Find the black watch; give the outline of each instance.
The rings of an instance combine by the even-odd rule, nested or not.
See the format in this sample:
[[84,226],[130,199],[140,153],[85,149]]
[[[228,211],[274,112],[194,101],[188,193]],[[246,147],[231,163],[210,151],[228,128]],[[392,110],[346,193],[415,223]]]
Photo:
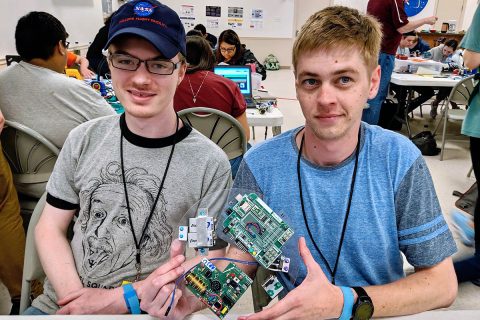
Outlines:
[[358,297],[356,302],[353,307],[352,312],[352,319],[357,320],[366,320],[370,319],[373,315],[374,311],[374,307],[371,299],[368,295],[366,291],[361,287],[351,287],[355,291]]

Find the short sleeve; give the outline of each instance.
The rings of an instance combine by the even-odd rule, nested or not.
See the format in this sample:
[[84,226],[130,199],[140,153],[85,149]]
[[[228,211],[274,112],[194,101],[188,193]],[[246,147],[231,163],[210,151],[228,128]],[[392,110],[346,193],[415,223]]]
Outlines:
[[399,186],[396,193],[395,202],[398,231],[398,238],[400,250],[404,253],[409,263],[416,267],[425,267],[434,266],[456,252],[456,246],[451,233],[441,211],[432,180],[426,164],[422,156],[419,156],[409,169]]
[[68,51],[67,54],[67,64],[66,62],[67,67],[69,67],[73,66],[77,58],[77,55],[72,52]]

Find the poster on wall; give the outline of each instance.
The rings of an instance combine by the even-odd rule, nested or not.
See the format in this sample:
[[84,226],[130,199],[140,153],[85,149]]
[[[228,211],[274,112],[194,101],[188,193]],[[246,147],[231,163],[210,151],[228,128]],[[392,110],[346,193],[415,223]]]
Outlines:
[[206,16],[209,17],[221,17],[221,7],[219,6],[206,6]]
[[192,5],[181,5],[180,8],[180,12],[179,16],[186,31],[187,30],[192,29],[195,25],[195,7]]
[[210,29],[218,29],[219,27],[219,20],[217,19],[207,19],[206,21],[207,27],[205,28]]
[[251,18],[249,26],[250,29],[255,30],[259,30],[263,29],[264,12],[263,9],[257,9],[253,8],[251,12]]
[[243,28],[244,20],[245,19],[237,18],[228,18],[227,23],[229,28],[232,29],[241,29]]
[[242,7],[228,7],[228,18],[242,18],[243,20],[243,14],[244,8]]

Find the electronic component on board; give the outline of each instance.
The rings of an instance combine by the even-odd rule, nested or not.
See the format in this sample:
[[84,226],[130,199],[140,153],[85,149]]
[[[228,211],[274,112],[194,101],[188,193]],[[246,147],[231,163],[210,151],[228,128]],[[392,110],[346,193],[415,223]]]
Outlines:
[[294,233],[292,229],[266,204],[255,194],[238,195],[236,196],[237,203],[226,210],[226,218],[223,224],[223,232],[229,236],[240,249],[249,253],[265,268],[276,271],[288,272],[290,260],[281,256],[281,249],[285,243]]
[[262,286],[268,295],[271,299],[275,298],[284,288],[283,286],[275,275],[271,275],[262,285]]
[[198,210],[198,214],[196,218],[189,218],[189,226],[179,226],[179,240],[187,242],[189,247],[197,249],[203,255],[208,255],[208,248],[213,246],[215,243],[215,219],[208,216],[208,210],[205,208],[201,208]]
[[201,262],[185,275],[185,281],[186,287],[216,315],[222,320],[252,283],[252,280],[240,269],[234,263],[230,263],[223,272],[219,271],[212,262],[204,257]]

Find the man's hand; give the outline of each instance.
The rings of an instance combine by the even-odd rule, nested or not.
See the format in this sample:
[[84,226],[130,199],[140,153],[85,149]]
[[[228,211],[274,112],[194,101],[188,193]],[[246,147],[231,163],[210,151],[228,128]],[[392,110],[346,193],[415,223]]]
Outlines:
[[79,314],[112,314],[125,313],[127,309],[125,305],[124,310],[118,310],[118,299],[119,295],[118,291],[123,289],[119,288],[110,290],[106,289],[83,288],[69,294],[57,302],[61,307],[56,313],[60,315]]
[[164,317],[168,307],[174,309],[178,301],[182,297],[182,292],[179,288],[175,290],[175,298],[172,304],[170,305],[172,296],[175,286],[175,281],[184,273],[184,269],[181,265],[185,260],[183,253],[183,247],[180,241],[174,240],[171,246],[170,255],[171,259],[166,263],[158,268],[143,281],[137,285],[134,285],[140,302],[140,309],[147,312],[152,316],[162,318]]
[[438,18],[437,16],[429,16],[431,17],[426,17],[425,20],[425,24],[433,25],[437,22]]
[[88,68],[88,67],[81,66],[80,68],[80,72],[83,78],[87,79],[91,79],[95,77],[95,73],[89,69]]
[[249,320],[276,319],[280,320],[293,319],[297,320],[302,319],[317,319],[338,318],[341,313],[343,305],[343,295],[340,288],[333,285],[329,282],[321,268],[313,258],[305,243],[305,239],[302,236],[299,240],[299,252],[307,268],[307,275],[303,282],[296,288],[287,294],[285,298],[281,300],[273,306],[258,313],[247,316],[242,316],[237,319],[242,320]]

